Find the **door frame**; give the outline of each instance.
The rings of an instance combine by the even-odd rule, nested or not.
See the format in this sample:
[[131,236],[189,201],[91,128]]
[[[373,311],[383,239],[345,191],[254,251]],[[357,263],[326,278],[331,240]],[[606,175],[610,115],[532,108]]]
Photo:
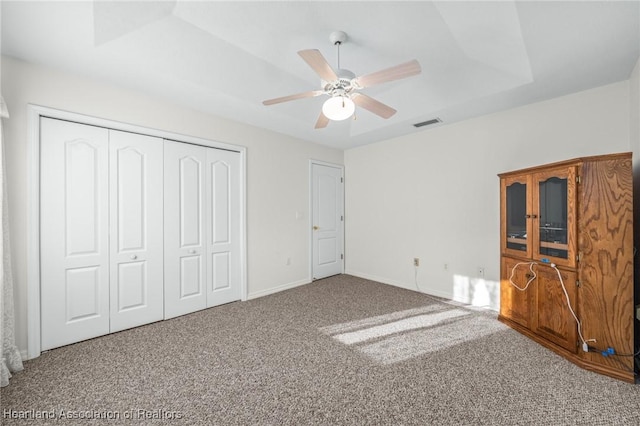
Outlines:
[[[313,202],[314,198],[313,179],[313,165],[320,165],[335,168],[340,170],[343,182],[342,205],[342,214],[344,219],[341,223],[341,227],[340,231],[342,235],[342,253],[345,253],[346,240],[345,237],[345,225],[346,221],[345,208],[345,181],[344,173],[345,169],[344,165],[336,164],[318,160],[311,159],[309,162],[309,211],[308,224],[309,246],[309,282],[313,281],[313,217]],[[344,274],[345,268],[346,253],[341,260],[341,273]]]
[[100,127],[162,138],[180,142],[237,152],[240,154],[240,222],[241,300],[246,301],[248,297],[247,276],[246,171],[246,147],[136,125],[32,104],[27,104],[28,121],[27,150],[28,167],[27,200],[28,204],[27,231],[27,359],[32,359],[41,355],[40,268],[40,118],[44,117],[63,120]]

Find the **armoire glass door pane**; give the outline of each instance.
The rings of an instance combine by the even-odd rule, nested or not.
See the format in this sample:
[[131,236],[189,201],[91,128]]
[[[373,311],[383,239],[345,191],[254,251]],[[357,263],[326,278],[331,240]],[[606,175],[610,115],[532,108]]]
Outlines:
[[567,231],[567,178],[552,177],[544,181],[539,181],[539,254],[566,259],[568,258]]
[[527,184],[516,182],[506,187],[506,220],[507,240],[506,245],[508,249],[523,251],[527,252],[527,240],[529,236],[527,234]]

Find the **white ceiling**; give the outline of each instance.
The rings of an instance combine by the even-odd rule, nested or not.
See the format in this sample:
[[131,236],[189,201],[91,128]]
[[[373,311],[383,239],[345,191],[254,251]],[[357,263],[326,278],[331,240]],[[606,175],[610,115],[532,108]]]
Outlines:
[[[2,2],[2,53],[28,61],[52,66],[166,98],[183,105],[306,140],[344,149],[418,131],[411,124],[439,117],[445,124],[627,79],[640,55],[640,1],[594,1],[548,2],[532,1],[465,2],[261,1],[254,2],[188,1],[94,2],[6,1]],[[318,89],[321,81],[296,52],[317,47],[335,69],[336,49],[329,41],[329,34],[337,29],[347,32],[350,38],[340,49],[341,66],[360,76],[416,58],[424,69],[421,75],[362,90],[399,111],[387,121],[364,110],[357,110],[356,119],[330,123],[326,129],[313,130],[325,96],[265,107],[262,100]]]

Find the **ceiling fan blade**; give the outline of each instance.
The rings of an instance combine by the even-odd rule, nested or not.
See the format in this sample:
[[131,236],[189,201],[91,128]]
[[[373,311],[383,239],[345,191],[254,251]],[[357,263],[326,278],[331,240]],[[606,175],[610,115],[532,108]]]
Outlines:
[[387,119],[394,115],[398,111],[366,95],[359,93],[353,93],[352,98],[353,102],[357,105],[385,119]]
[[267,106],[284,102],[300,99],[318,96],[324,93],[322,90],[316,90],[314,91],[310,91],[273,99],[263,101],[263,104]]
[[330,82],[337,80],[338,78],[335,72],[328,63],[319,50],[315,49],[309,49],[300,51],[298,53],[307,64],[325,81]]
[[421,67],[418,61],[414,59],[414,60],[386,69],[366,75],[354,78],[353,83],[359,88],[363,88],[387,82],[401,79],[416,75],[421,73]]
[[315,129],[325,128],[328,124],[330,120],[324,115],[322,111],[321,111],[315,126]]

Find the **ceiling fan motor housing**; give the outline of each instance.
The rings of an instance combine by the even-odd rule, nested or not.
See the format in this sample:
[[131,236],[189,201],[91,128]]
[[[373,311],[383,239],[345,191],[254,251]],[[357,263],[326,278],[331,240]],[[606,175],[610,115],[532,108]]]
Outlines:
[[348,70],[344,69],[339,69],[335,71],[335,72],[339,79],[329,82],[321,79],[321,85],[324,89],[327,94],[331,96],[341,96],[348,95],[354,88],[352,84],[352,80],[356,77],[354,73]]

